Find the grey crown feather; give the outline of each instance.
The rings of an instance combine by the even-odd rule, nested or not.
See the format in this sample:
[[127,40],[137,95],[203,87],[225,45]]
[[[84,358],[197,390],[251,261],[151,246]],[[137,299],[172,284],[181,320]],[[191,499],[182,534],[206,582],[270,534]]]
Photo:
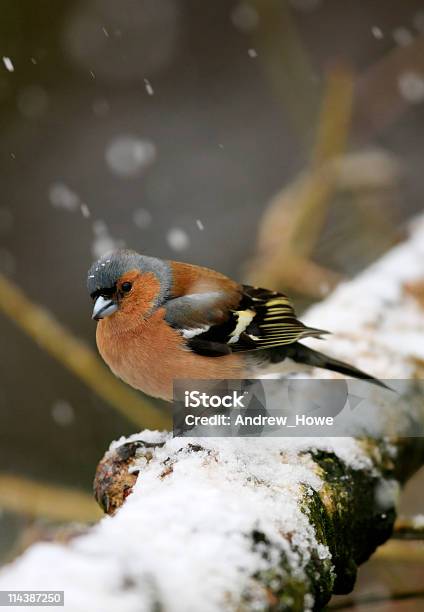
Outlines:
[[141,255],[134,251],[125,249],[120,249],[103,256],[92,265],[88,272],[87,283],[88,290],[90,294],[104,290],[110,290],[114,288],[120,277],[131,270],[139,270],[144,273],[149,272],[153,272],[160,282],[160,291],[157,300],[157,305],[162,304],[166,297],[169,291],[171,283],[171,271],[168,263],[157,258]]

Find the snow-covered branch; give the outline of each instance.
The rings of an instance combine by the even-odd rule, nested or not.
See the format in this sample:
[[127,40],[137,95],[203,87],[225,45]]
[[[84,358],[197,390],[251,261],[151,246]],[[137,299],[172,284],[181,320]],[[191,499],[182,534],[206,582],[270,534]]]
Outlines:
[[[379,544],[391,536],[399,487],[424,461],[423,438],[402,438],[406,422],[423,422],[423,408],[417,379],[424,370],[424,220],[416,220],[410,240],[397,247],[357,279],[339,287],[332,296],[306,314],[307,323],[336,332],[326,344],[327,351],[385,379],[395,379],[400,396],[375,406],[375,414],[369,419],[370,437],[357,440],[350,438],[173,438],[168,434],[146,431],[114,443],[100,464],[95,483],[97,498],[110,514],[89,531],[65,544],[39,543],[0,573],[0,589],[59,589],[65,591],[65,609],[74,611],[169,612],[215,612],[223,610],[305,610],[322,607],[333,592],[348,592],[354,584],[357,565],[366,560]],[[398,435],[389,440],[376,437],[379,426],[390,418]]]

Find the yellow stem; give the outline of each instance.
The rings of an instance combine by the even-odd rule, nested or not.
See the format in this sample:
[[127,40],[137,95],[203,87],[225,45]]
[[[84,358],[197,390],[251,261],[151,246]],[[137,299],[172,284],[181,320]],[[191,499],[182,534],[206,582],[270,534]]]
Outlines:
[[152,429],[168,429],[170,425],[170,418],[150,403],[125,386],[106,368],[94,352],[82,341],[76,338],[67,330],[46,310],[38,305],[31,302],[24,294],[21,289],[0,273],[0,310],[13,321],[46,351],[90,387],[93,391],[126,417],[138,426],[142,428],[148,427]]
[[26,478],[5,474],[0,474],[0,509],[23,514],[32,518],[42,518],[62,522],[81,522],[85,523],[96,521],[101,518],[102,513],[91,495],[75,489],[35,482]]

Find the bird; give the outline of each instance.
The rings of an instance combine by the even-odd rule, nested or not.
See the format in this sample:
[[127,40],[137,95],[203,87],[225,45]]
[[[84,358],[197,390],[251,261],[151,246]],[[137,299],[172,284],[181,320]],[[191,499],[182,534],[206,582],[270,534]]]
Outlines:
[[115,375],[131,386],[151,396],[172,402],[174,381],[180,379],[242,379],[255,377],[273,367],[289,372],[299,369],[323,368],[385,387],[384,383],[355,367],[311,348],[301,342],[307,338],[321,338],[330,332],[307,326],[298,319],[289,298],[281,292],[241,284],[214,270],[192,264],[167,260],[140,254],[133,250],[119,249],[103,256],[89,268],[87,282],[88,291],[94,303],[92,318],[97,321],[96,340],[99,353]]

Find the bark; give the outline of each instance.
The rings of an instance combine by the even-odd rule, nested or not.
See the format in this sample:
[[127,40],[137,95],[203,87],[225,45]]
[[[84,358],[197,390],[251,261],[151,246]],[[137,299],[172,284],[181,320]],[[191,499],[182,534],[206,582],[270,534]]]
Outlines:
[[[333,295],[308,313],[306,323],[334,330],[334,337],[326,343],[326,351],[386,379],[395,379],[399,394],[386,403],[376,405],[374,417],[363,423],[369,434],[361,438],[232,438],[173,439],[171,434],[145,431],[114,443],[97,468],[94,494],[108,516],[89,532],[66,544],[39,544],[0,573],[0,589],[64,588],[66,609],[134,612],[147,611],[203,611],[298,610],[321,609],[334,593],[348,593],[353,587],[358,567],[392,534],[399,488],[424,462],[423,437],[404,437],[412,422],[418,427],[423,423],[422,392],[417,380],[422,375],[424,359],[423,332],[424,222],[416,219],[414,234],[361,276],[337,289]],[[389,420],[395,433],[390,438],[378,436],[379,427],[383,433]]]

